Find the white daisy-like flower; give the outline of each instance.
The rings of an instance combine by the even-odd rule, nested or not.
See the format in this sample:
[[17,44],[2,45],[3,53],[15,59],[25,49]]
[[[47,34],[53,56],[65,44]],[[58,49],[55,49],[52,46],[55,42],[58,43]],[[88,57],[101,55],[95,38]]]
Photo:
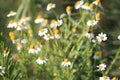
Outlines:
[[51,9],[56,7],[56,4],[52,3],[48,3],[46,10],[48,11],[51,10]]
[[62,20],[58,20],[57,22],[57,26],[61,26],[63,23],[63,21]]
[[97,60],[100,59],[101,55],[101,52],[100,51],[96,51],[93,57],[93,59]]
[[23,38],[20,38],[16,39],[16,42],[19,42],[25,44],[27,41],[27,39]]
[[87,23],[88,26],[93,26],[97,24],[99,22],[95,20],[88,20]]
[[60,16],[61,19],[65,17],[67,15],[64,13],[63,12]]
[[5,68],[5,67],[0,66],[0,76],[3,76],[5,74],[5,70],[4,72]]
[[99,66],[97,66],[98,70],[98,71],[102,71],[105,70],[106,66],[106,64],[99,64]]
[[7,28],[16,28],[17,26],[16,22],[15,22],[12,20],[10,20],[8,24]]
[[52,19],[50,25],[51,28],[56,28],[58,24],[58,22],[56,20]]
[[96,37],[99,43],[100,42],[108,40],[107,39],[107,35],[106,34],[102,34],[104,33],[102,32],[97,35],[99,36],[96,36]]
[[60,39],[61,35],[60,37],[59,30],[56,28],[53,29],[54,36],[56,39]]
[[62,66],[67,67],[71,65],[71,62],[67,59],[69,58],[65,58],[63,62],[61,64]]
[[30,45],[30,47],[28,51],[28,53],[33,54],[37,54],[41,49],[38,47],[33,46],[35,45]]
[[60,39],[61,38],[60,34],[56,34],[53,36],[57,39]]
[[22,48],[22,44],[20,42],[16,42],[16,46],[18,51],[20,51]]
[[42,26],[44,27],[48,25],[48,19],[44,19],[45,20],[41,23],[41,27]]
[[93,5],[98,5],[100,2],[100,0],[97,0],[91,3],[95,4]]
[[39,36],[43,36],[46,35],[47,31],[48,33],[48,29],[46,28],[42,29],[40,29],[38,33]]
[[47,41],[54,38],[54,37],[49,34],[47,34],[43,36],[43,39]]
[[41,15],[38,15],[36,19],[33,21],[37,24],[41,23],[45,20],[44,19]]
[[94,34],[92,33],[88,33],[88,32],[84,35],[88,38],[94,38]]
[[94,39],[92,39],[92,43],[96,43],[96,40]]
[[120,35],[118,35],[118,40],[120,40]]
[[16,11],[15,13],[12,9],[9,13],[8,15],[7,13],[7,17],[15,16],[16,15]]
[[75,4],[75,9],[78,9],[83,5],[84,1],[82,0],[81,1],[77,1]]
[[90,7],[88,2],[85,2],[87,3],[83,3],[85,4],[80,7],[85,10],[90,10]]
[[110,80],[110,77],[106,76],[101,76],[103,77],[99,77],[99,80]]
[[5,50],[4,48],[3,55],[4,57],[8,56],[9,52],[7,48]]
[[39,64],[43,64],[47,62],[48,60],[49,59],[42,57],[40,57],[35,61]]
[[19,22],[24,23],[25,23],[31,20],[31,17],[29,17],[23,16],[20,20]]
[[71,13],[72,7],[71,6],[67,6],[66,9],[67,14],[70,15]]
[[15,36],[13,32],[9,32],[9,34],[10,38],[13,43],[13,45],[16,41],[15,40]]

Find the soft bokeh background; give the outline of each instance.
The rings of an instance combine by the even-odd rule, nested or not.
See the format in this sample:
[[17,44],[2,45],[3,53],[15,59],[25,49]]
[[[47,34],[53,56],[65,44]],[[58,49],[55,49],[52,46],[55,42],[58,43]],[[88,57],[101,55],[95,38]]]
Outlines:
[[[115,49],[117,49],[120,45],[120,41],[117,40],[117,37],[120,33],[120,0],[101,0],[102,2],[102,6],[105,8],[101,11],[103,12],[102,17],[102,18],[99,24],[100,24],[102,28],[96,30],[95,33],[98,33],[102,31],[106,33],[107,35],[108,33],[108,38],[109,36],[106,46],[103,45],[103,49],[105,49],[105,56],[104,54],[105,58],[106,58],[110,60],[113,58],[109,57],[108,56],[108,55],[112,55],[114,56],[114,54],[113,54]],[[0,40],[4,41],[6,46],[10,46],[11,44],[11,42],[9,38],[8,33],[8,32],[12,30],[10,30],[6,28],[8,21],[7,17],[6,16],[10,10],[18,11],[17,10],[22,0],[0,0],[0,32],[2,32],[3,36]],[[59,6],[59,11],[57,8],[56,10],[58,14],[60,14],[65,11],[65,7],[68,5],[72,5],[77,1],[79,0],[33,0],[33,2],[34,2],[36,6],[35,10],[32,10],[37,12],[35,13],[36,15],[38,11],[39,12],[43,13],[47,11],[45,9],[48,2],[52,2],[56,3],[57,6]],[[120,63],[119,59],[117,63],[116,61],[116,64],[117,68],[112,68],[114,69],[112,73],[111,71],[111,75],[116,75],[120,77],[120,68],[119,61]],[[55,16],[51,16],[48,18],[50,19],[54,17]],[[88,1],[93,1],[91,0],[85,0]],[[46,13],[48,14],[50,15],[50,13]],[[74,13],[74,10],[73,11]]]

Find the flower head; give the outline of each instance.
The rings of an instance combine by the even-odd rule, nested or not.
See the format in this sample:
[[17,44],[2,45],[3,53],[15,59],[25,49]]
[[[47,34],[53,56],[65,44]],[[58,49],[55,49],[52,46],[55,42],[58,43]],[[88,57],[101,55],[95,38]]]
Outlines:
[[46,28],[42,28],[44,29],[40,29],[38,33],[39,37],[40,36],[46,35],[46,34],[48,31],[48,29]]
[[55,8],[56,4],[51,3],[50,2],[47,6],[46,10],[48,11],[52,9],[53,8]]
[[16,15],[16,11],[15,13],[12,9],[9,13],[8,15],[7,13],[7,17],[15,16]]
[[16,22],[12,20],[10,20],[8,24],[7,28],[16,28],[17,26]]
[[110,80],[119,80],[115,77],[114,77]]
[[62,20],[58,20],[57,22],[57,26],[61,26],[63,23],[63,21]]
[[96,20],[100,20],[100,19],[101,14],[100,13],[96,13],[95,18]]
[[99,22],[95,20],[88,20],[87,23],[88,26],[93,26],[97,24]]
[[107,39],[107,37],[105,33],[104,35],[102,31],[99,35],[98,33],[98,37],[97,35],[96,37],[99,43],[100,42],[108,40]]
[[95,0],[97,1],[92,2],[93,4],[98,5],[100,2],[100,0]]
[[118,40],[120,40],[120,35],[118,35]]
[[101,51],[96,51],[93,57],[93,59],[97,60],[98,59],[99,59],[101,55]]
[[83,3],[85,4],[80,7],[85,10],[90,10],[90,7],[88,2],[85,2],[87,3]]
[[49,59],[42,57],[40,57],[35,61],[39,64],[43,64],[47,62],[48,60]]
[[103,77],[99,77],[99,80],[110,80],[110,77],[106,76],[101,76]]
[[62,66],[67,67],[71,65],[71,62],[67,59],[69,58],[65,58],[63,62],[61,64]]
[[5,74],[5,70],[4,72],[5,68],[5,67],[0,66],[0,76],[3,76]]
[[70,15],[71,13],[72,7],[71,6],[67,6],[66,9],[67,14]]
[[77,1],[75,4],[75,9],[78,9],[83,5],[84,1],[82,0],[81,1]]
[[4,57],[8,56],[9,52],[7,48],[5,49],[4,49],[3,53]]
[[56,28],[58,24],[58,22],[54,19],[52,19],[50,25],[51,28]]
[[47,35],[44,35],[43,39],[44,37],[44,40],[48,41],[49,39],[53,39],[54,37],[49,34],[45,34]]
[[105,70],[106,66],[105,64],[99,64],[99,65],[98,67],[97,65],[98,71],[102,71]]
[[30,45],[28,52],[28,53],[33,54],[37,54],[41,49],[38,47],[33,46],[35,45]]
[[33,21],[37,24],[42,23],[44,21],[44,17],[43,19],[41,15],[38,15],[36,19]]

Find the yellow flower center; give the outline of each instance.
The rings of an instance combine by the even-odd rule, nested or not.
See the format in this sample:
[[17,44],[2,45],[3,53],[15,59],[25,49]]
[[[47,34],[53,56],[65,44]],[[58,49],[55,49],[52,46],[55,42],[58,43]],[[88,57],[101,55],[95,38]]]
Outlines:
[[10,19],[9,24],[13,24],[14,22],[15,21],[11,20]]
[[44,57],[39,57],[39,60],[44,60]]
[[28,32],[28,34],[32,35],[30,34],[32,34],[32,30],[29,29]]
[[22,19],[26,19],[26,16],[23,16]]
[[71,6],[67,6],[66,8],[66,12],[67,12],[71,11],[72,7]]
[[101,0],[97,0],[95,1],[99,3],[100,1]]
[[34,49],[35,48],[34,45],[30,45],[30,49]]
[[89,6],[89,3],[87,2],[83,5],[88,6]]
[[7,50],[6,48],[3,52],[3,54],[6,54]]
[[14,12],[12,9],[9,13],[9,14],[13,14]]
[[95,54],[96,56],[100,56],[101,54],[101,52],[100,51],[96,51]]
[[114,77],[110,80],[118,80],[116,79],[118,78]]
[[57,21],[53,19],[52,21],[51,19],[51,24],[55,23]]
[[99,69],[102,69],[103,67],[104,66],[99,66]]
[[11,36],[15,34],[13,32],[9,32],[9,36]]
[[102,41],[104,38],[104,36],[101,35],[100,38]]
[[89,6],[91,6],[89,7],[93,9],[94,8],[94,4],[91,3]]
[[108,78],[105,76],[103,76],[103,80],[106,80]]
[[98,13],[95,15],[96,19],[99,19],[101,15],[99,14],[101,13]]
[[90,23],[93,25],[94,23],[94,21],[92,19]]
[[45,19],[44,22],[44,24],[48,24],[48,19]]
[[55,28],[54,30],[54,34],[59,34],[59,30]]
[[53,3],[49,3],[48,6],[51,7],[53,6]]
[[79,0],[76,4],[76,5],[80,5],[80,1]]
[[47,34],[47,36],[49,39],[51,35],[49,34]]
[[66,57],[64,60],[65,64],[66,63],[69,61]]
[[38,14],[37,19],[41,19],[42,17],[43,16],[39,15]]
[[18,42],[17,41],[16,46],[21,46],[21,44],[22,43]]
[[11,40],[15,40],[15,36],[13,35],[11,35],[10,38]]
[[41,28],[40,32],[44,32],[46,30],[42,29]]
[[75,29],[74,27],[72,30],[73,33],[76,33],[77,31],[76,27]]

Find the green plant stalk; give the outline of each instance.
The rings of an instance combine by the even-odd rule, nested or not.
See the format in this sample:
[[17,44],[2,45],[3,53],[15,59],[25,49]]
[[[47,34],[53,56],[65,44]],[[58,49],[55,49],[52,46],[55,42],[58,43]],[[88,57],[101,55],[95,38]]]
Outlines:
[[110,65],[107,69],[105,73],[106,76],[112,68],[112,67],[115,63],[119,57],[120,52],[120,48],[119,48],[113,60]]

